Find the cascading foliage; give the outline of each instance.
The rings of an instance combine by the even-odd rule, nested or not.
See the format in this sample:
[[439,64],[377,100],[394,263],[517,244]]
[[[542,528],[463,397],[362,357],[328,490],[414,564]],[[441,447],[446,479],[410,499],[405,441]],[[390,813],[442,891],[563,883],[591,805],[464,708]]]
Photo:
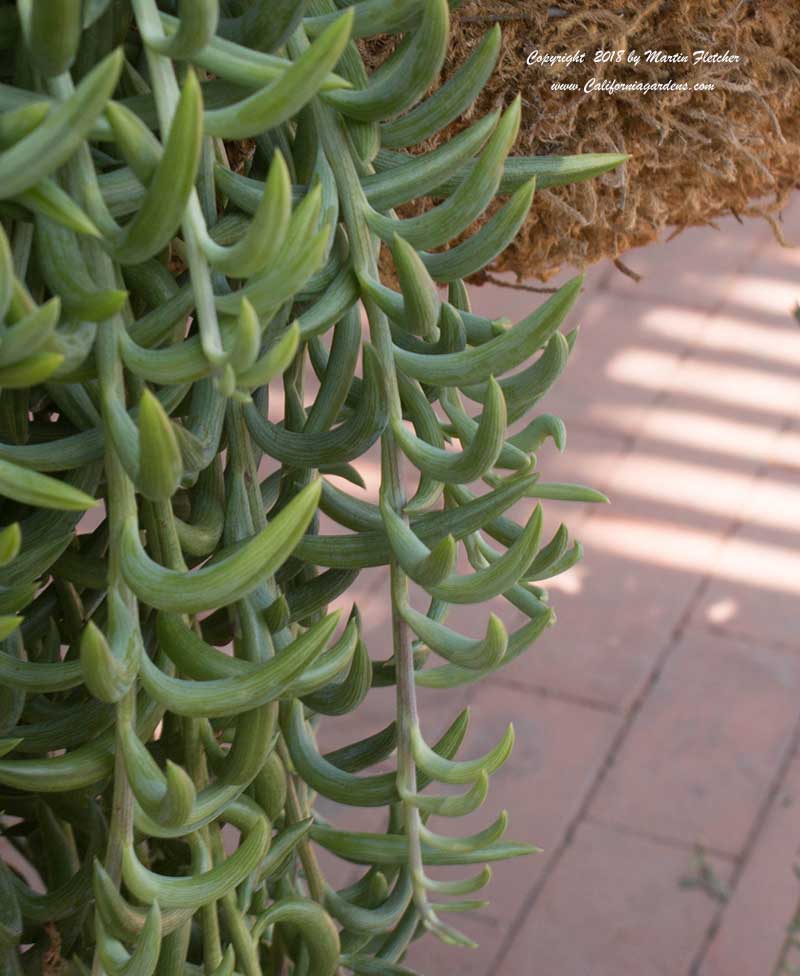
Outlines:
[[[503,839],[506,816],[470,837],[441,826],[478,808],[513,744],[511,730],[481,759],[456,758],[468,732],[463,711],[431,742],[419,727],[416,688],[447,689],[478,681],[521,655],[554,619],[541,583],[576,563],[581,551],[562,527],[545,542],[538,502],[522,526],[504,513],[522,499],[603,500],[589,489],[540,481],[534,454],[547,437],[563,449],[563,423],[531,410],[565,367],[575,336],[558,331],[581,286],[574,278],[517,324],[472,314],[463,280],[484,268],[513,238],[540,187],[589,178],[620,163],[622,156],[508,159],[519,126],[519,99],[479,119],[434,152],[408,152],[467,111],[496,62],[501,37],[491,29],[465,65],[434,92],[445,54],[451,13],[447,0],[180,0],[20,0],[0,5],[0,489],[3,527],[0,537],[0,969],[2,973],[213,974],[400,974],[409,942],[427,929],[454,943],[469,943],[440,916],[482,905],[471,898],[489,879],[488,863],[534,850]],[[366,567],[388,566],[393,647],[366,647],[356,606],[346,618],[328,610]],[[396,721],[345,748],[324,752],[324,722],[355,711],[373,687],[396,686]],[[447,623],[448,609],[497,597],[519,612],[515,630],[487,611],[484,636],[467,637]],[[332,827],[314,808],[317,796],[344,806],[385,808],[385,833],[365,833]],[[359,58],[358,38],[402,34],[390,58],[370,77]],[[337,891],[319,869],[319,848],[364,868],[358,881]],[[380,441],[380,504],[365,502],[356,461]],[[426,213],[403,220],[394,210],[420,195],[437,201]],[[473,877],[441,875],[438,866],[482,865]],[[380,281],[380,247],[390,250],[396,277]],[[466,233],[498,195],[504,201],[475,232]],[[392,772],[364,772],[392,757]]]

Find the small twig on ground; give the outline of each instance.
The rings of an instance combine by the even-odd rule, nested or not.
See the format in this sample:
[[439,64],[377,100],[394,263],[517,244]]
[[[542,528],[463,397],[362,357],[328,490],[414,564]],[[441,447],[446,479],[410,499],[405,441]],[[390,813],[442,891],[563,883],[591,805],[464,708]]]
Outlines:
[[679,879],[679,886],[684,889],[701,889],[713,899],[724,904],[730,896],[730,891],[727,885],[717,875],[707,859],[705,849],[700,845],[696,845],[692,860],[693,865],[691,873]]

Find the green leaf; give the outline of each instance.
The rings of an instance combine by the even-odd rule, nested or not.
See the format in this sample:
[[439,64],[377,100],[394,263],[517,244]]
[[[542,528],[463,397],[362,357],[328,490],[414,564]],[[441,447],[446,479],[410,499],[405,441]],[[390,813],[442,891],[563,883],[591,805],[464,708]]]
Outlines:
[[335,612],[297,638],[279,655],[258,666],[247,674],[204,681],[186,681],[168,676],[146,658],[142,659],[141,682],[152,698],[176,714],[197,717],[212,717],[240,714],[281,697],[286,697],[292,680],[303,672],[325,648],[338,623],[339,616]]
[[215,35],[219,17],[219,0],[180,0],[178,12],[178,29],[168,37],[153,37],[145,34],[144,39],[148,46],[163,56],[173,58],[190,58],[205,47]]
[[19,523],[15,521],[0,530],[0,567],[6,566],[15,559],[20,549],[22,539],[22,535]]
[[186,76],[181,96],[172,121],[162,157],[151,179],[145,196],[134,217],[111,242],[112,252],[116,260],[126,264],[140,263],[157,254],[173,237],[181,221],[194,186],[200,159],[202,136],[202,97],[199,83],[191,69]]
[[146,497],[157,502],[170,498],[176,490],[183,474],[183,462],[177,438],[171,422],[163,407],[155,396],[145,389],[139,402],[138,430],[139,434],[139,488]]
[[467,60],[436,92],[404,116],[381,125],[381,144],[388,148],[407,146],[422,142],[439,132],[464,113],[479,95],[496,64],[500,49],[502,35],[500,25],[496,24],[485,35]]
[[180,613],[191,613],[227,605],[240,599],[255,588],[262,579],[272,574],[283,564],[302,535],[315,512],[321,488],[319,482],[315,481],[302,490],[268,526],[230,555],[193,572],[185,572],[164,568],[150,558],[141,545],[135,519],[128,519],[123,530],[121,553],[122,572],[134,592],[151,606]]
[[429,0],[423,5],[420,19],[406,44],[399,47],[392,56],[373,77],[367,87],[361,91],[329,91],[323,97],[335,108],[349,117],[362,121],[379,121],[399,114],[416,103],[436,79],[442,67],[447,48],[449,29],[449,12],[447,0]]
[[[311,834],[313,840],[342,859],[359,864],[401,865],[406,863],[407,852],[406,839],[400,835],[361,833],[349,833],[321,825],[312,827]],[[485,848],[469,852],[456,853],[439,850],[426,844],[421,845],[424,864],[437,866],[475,864],[540,853],[540,849],[528,844],[509,842],[497,842]]]
[[272,160],[267,178],[247,230],[237,243],[228,247],[221,246],[210,240],[203,240],[203,250],[213,267],[236,278],[247,278],[265,269],[277,256],[283,246],[290,223],[291,209],[291,186],[287,167],[281,152],[276,152]]
[[7,199],[29,189],[54,172],[75,152],[104,108],[117,83],[123,60],[122,50],[117,48],[87,74],[70,97],[52,110],[41,124],[11,148],[0,154],[0,197]]
[[82,19],[81,10],[82,0],[64,0],[55,7],[46,0],[27,0],[20,8],[23,31],[36,68],[46,76],[55,76],[63,73],[70,67],[77,52],[81,35]]
[[244,139],[278,126],[296,114],[319,90],[338,60],[349,38],[353,13],[349,9],[325,30],[304,55],[300,56],[282,76],[259,92],[229,107],[206,111],[204,119],[204,127],[207,134],[230,139]]
[[501,116],[478,161],[460,187],[444,202],[420,215],[401,220],[370,213],[368,218],[371,228],[385,240],[391,240],[394,234],[399,235],[414,247],[432,249],[445,244],[468,228],[491,202],[499,186],[504,160],[516,140],[521,119],[521,98],[517,96],[505,113]]
[[6,461],[0,461],[0,495],[10,498],[27,505],[66,511],[83,511],[98,505],[97,501],[81,491],[59,480],[19,466]]
[[267,926],[285,924],[298,933],[302,944],[308,950],[309,970],[317,976],[334,976],[338,969],[340,954],[340,944],[338,930],[331,919],[321,906],[308,899],[284,898],[257,918],[253,930],[256,941]]
[[[400,422],[395,422],[392,427],[393,434],[403,452],[419,470],[431,477],[446,483],[468,483],[485,475],[497,461],[503,447],[506,425],[506,409],[501,387],[490,377],[485,408],[474,436],[462,452],[456,454],[428,444],[409,432]],[[429,357],[434,359],[445,358],[446,354],[441,357]],[[448,355],[457,356],[461,354],[454,353]]]
[[156,901],[165,908],[189,908],[196,909],[220,898],[240,884],[259,864],[269,845],[270,835],[268,821],[263,817],[257,817],[238,849],[220,864],[204,872],[187,877],[170,877],[153,872],[141,864],[130,841],[123,846],[122,871],[125,884],[134,896],[147,903]]
[[500,768],[510,755],[514,742],[514,728],[510,724],[499,743],[490,751],[478,759],[457,761],[441,757],[426,744],[418,728],[412,731],[412,752],[419,768],[433,779],[444,783],[459,784],[473,783],[482,772],[488,775]]
[[561,324],[575,300],[584,280],[579,275],[570,280],[534,312],[503,334],[477,347],[433,357],[410,352],[395,347],[394,356],[398,366],[409,375],[418,380],[435,385],[465,386],[486,381],[491,376],[497,377],[520,365],[548,341]]

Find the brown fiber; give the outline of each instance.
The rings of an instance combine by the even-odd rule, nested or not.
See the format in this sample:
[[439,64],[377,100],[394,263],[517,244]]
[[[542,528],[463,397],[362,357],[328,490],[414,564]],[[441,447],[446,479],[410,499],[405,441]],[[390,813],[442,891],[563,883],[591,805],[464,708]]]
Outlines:
[[[517,152],[524,155],[625,152],[632,158],[618,171],[586,183],[537,191],[533,210],[515,243],[496,262],[495,271],[514,271],[519,278],[547,279],[563,265],[582,267],[655,240],[664,230],[707,224],[724,215],[767,217],[779,233],[777,215],[800,175],[800,3],[793,0],[563,0],[557,6],[538,0],[489,2],[465,3],[453,12],[453,34],[444,77],[453,72],[492,24],[499,21],[504,32],[500,63],[469,116],[480,115],[520,91],[523,102],[523,122]],[[712,83],[714,91],[584,94],[583,85],[590,76],[617,81]],[[593,64],[594,50],[635,50],[641,54],[650,49],[689,54],[690,64]],[[526,58],[534,48],[547,55],[586,51],[585,64],[527,67]],[[696,49],[741,55],[741,63],[691,63]],[[392,47],[391,39],[376,39],[365,49],[369,61],[378,64]],[[578,83],[578,92],[551,91],[553,81]],[[449,137],[465,123],[459,122],[435,140]]]

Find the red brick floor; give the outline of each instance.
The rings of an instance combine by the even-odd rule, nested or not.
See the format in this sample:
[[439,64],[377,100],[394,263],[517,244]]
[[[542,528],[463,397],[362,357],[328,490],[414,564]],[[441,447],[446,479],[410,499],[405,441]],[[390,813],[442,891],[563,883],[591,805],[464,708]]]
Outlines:
[[[466,702],[474,715],[466,755],[488,748],[510,719],[517,728],[517,749],[495,778],[487,807],[454,831],[472,832],[506,806],[511,812],[510,836],[536,843],[545,850],[534,858],[496,866],[487,909],[462,923],[481,948],[470,953],[426,940],[414,946],[406,963],[426,976],[788,976],[800,959],[789,930],[800,903],[800,883],[792,869],[800,844],[800,447],[800,329],[790,315],[800,296],[800,249],[781,249],[765,224],[730,220],[628,256],[626,262],[645,277],[638,285],[608,266],[593,270],[571,322],[582,327],[572,364],[541,408],[565,417],[571,438],[564,456],[543,448],[539,462],[545,480],[578,480],[608,492],[610,507],[546,505],[550,526],[563,518],[586,548],[585,562],[550,586],[559,621],[526,655],[488,682],[455,693],[425,692],[421,706],[425,727],[435,733]],[[374,658],[387,654],[385,580],[372,573],[359,594]],[[473,292],[475,309],[520,318],[539,300],[526,293],[488,287]],[[392,698],[379,693],[354,717],[332,723],[346,739],[372,732],[388,721]],[[800,197],[785,214],[786,236],[800,244]],[[467,630],[485,616],[459,610],[459,625]]]

